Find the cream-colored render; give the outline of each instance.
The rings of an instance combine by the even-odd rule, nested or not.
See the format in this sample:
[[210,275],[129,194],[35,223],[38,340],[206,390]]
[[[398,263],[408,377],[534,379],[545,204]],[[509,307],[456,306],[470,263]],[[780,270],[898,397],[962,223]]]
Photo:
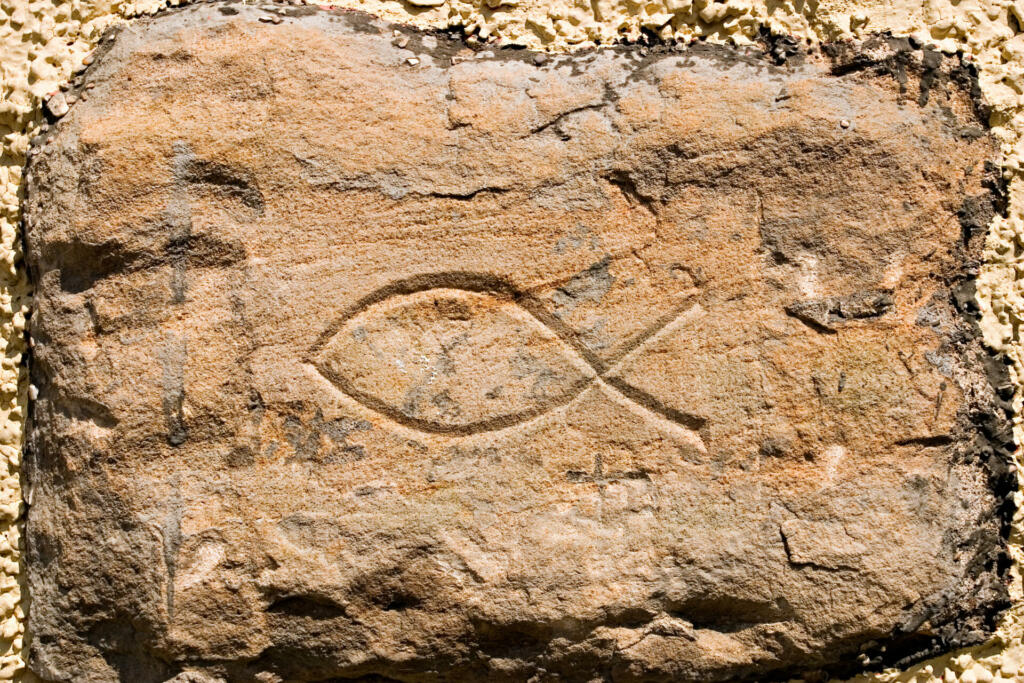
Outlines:
[[[987,342],[1016,359],[1016,439],[1024,438],[1021,391],[1024,380],[1024,346],[1018,332],[1024,316],[1024,0],[820,0],[482,0],[337,0],[333,6],[364,10],[390,20],[437,28],[462,27],[473,41],[520,45],[554,52],[638,39],[643,29],[665,38],[690,39],[701,35],[714,42],[752,43],[764,28],[816,42],[860,37],[883,31],[912,36],[946,51],[962,51],[978,66],[983,94],[992,107],[992,128],[1002,144],[1003,165],[1011,187],[1008,218],[996,218],[988,236],[987,259],[977,288]],[[29,293],[21,261],[19,230],[21,179],[29,141],[42,124],[42,103],[91,61],[89,55],[109,26],[180,3],[176,0],[1,0],[0,5],[0,339],[0,569],[0,680],[35,681],[25,668],[27,636],[22,622],[29,606],[20,581],[21,515],[20,457],[26,406],[31,391],[23,365],[25,316],[29,309]],[[860,681],[1024,681],[1024,592],[1019,571],[1015,569],[1012,590],[1016,606],[1006,614],[996,638],[984,645],[921,664],[907,671],[890,671]],[[1018,513],[1011,542],[1018,569],[1024,561],[1024,514]],[[1018,506],[1024,503],[1024,493],[1017,492]]]

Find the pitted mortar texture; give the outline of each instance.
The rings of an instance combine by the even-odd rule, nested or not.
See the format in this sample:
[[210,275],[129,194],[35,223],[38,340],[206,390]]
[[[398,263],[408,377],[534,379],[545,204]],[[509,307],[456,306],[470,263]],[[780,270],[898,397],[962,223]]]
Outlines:
[[[335,5],[370,11],[388,19],[424,27],[465,29],[471,41],[521,45],[556,52],[652,34],[661,38],[704,37],[713,42],[751,43],[766,29],[816,43],[887,31],[910,36],[946,51],[962,50],[978,67],[983,95],[992,108],[991,124],[1002,143],[1003,164],[1009,185],[1008,210],[993,222],[978,288],[987,342],[1015,360],[1011,369],[1017,388],[1017,438],[1021,438],[1020,406],[1021,364],[1024,354],[1018,331],[1024,312],[1024,193],[1020,164],[1024,156],[1024,3],[1017,1],[827,1],[818,3],[735,0],[727,2],[672,0],[654,2],[535,0],[468,2],[460,0],[346,0]],[[21,267],[19,240],[21,174],[29,139],[41,129],[43,100],[78,73],[106,27],[167,6],[162,0],[70,2],[11,0],[0,4],[0,62],[3,66],[0,94],[0,134],[3,138],[0,170],[0,324],[4,354],[0,364],[0,542],[0,680],[31,680],[24,667],[23,621],[26,604],[21,590],[20,519],[21,506],[20,457],[24,412],[29,390],[22,366],[24,317],[28,310],[27,288]],[[907,671],[881,673],[875,680],[904,681],[1009,681],[1024,678],[1024,594],[1018,569],[1012,587],[1017,606],[1008,613],[998,636],[989,644],[919,665]],[[1023,558],[1024,513],[1017,512],[1012,540],[1018,565]],[[1016,494],[1019,511],[1024,495]]]

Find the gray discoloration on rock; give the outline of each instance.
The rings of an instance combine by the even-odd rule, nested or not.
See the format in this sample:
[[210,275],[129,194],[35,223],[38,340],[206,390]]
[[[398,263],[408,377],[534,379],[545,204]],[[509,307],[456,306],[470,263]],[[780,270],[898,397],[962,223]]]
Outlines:
[[173,176],[175,188],[167,207],[166,216],[168,224],[168,247],[172,268],[171,290],[173,303],[179,304],[185,301],[187,283],[186,272],[192,235],[192,220],[188,194],[188,178],[189,170],[194,162],[194,157],[186,142],[179,142],[174,145]]
[[166,427],[166,439],[171,446],[180,446],[187,440],[187,431],[183,414],[185,398],[184,375],[187,352],[185,340],[176,334],[168,333],[164,347],[159,352],[159,357],[162,367],[162,404]]
[[597,302],[606,294],[614,282],[614,277],[609,273],[610,257],[606,256],[583,271],[575,275],[565,284],[557,288],[552,298],[557,314],[562,315],[570,314],[579,305],[588,301]]
[[28,262],[35,287],[32,420],[25,466],[32,497],[27,526],[33,669],[54,681],[318,681],[342,679],[554,681],[734,681],[850,673],[862,651],[875,663],[916,657],[984,639],[1005,600],[1006,452],[1010,444],[1005,366],[980,346],[972,284],[985,224],[1002,206],[987,169],[998,149],[979,129],[971,88],[958,61],[882,40],[876,61],[838,48],[832,61],[775,40],[767,58],[712,47],[601,50],[540,60],[528,52],[499,50],[453,61],[465,46],[441,34],[421,34],[354,13],[284,10],[281,23],[258,20],[267,11],[240,4],[192,7],[135,22],[105,44],[86,77],[95,87],[67,111],[33,151],[25,212]]

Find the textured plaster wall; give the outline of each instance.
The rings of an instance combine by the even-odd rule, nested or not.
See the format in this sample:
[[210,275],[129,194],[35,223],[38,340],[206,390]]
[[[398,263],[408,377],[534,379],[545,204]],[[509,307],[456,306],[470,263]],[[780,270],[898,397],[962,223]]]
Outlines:
[[[1020,388],[1024,383],[1024,348],[1019,329],[1024,316],[1024,0],[678,0],[338,0],[335,5],[365,10],[389,19],[429,27],[463,27],[473,41],[517,44],[553,52],[640,38],[643,29],[665,38],[687,39],[702,36],[717,42],[752,43],[764,28],[816,42],[853,38],[882,30],[914,37],[948,51],[961,51],[978,65],[984,96],[993,107],[992,126],[1001,143],[1011,198],[1008,218],[997,218],[989,232],[987,258],[978,287],[986,341],[1017,360],[1017,437],[1024,440]],[[0,342],[0,556],[0,680],[33,680],[25,669],[24,613],[30,608],[21,583],[21,514],[20,459],[26,403],[31,392],[23,365],[25,316],[31,301],[20,261],[19,210],[22,171],[30,137],[42,126],[41,103],[85,66],[105,27],[155,11],[179,0],[0,0]],[[1024,681],[1024,591],[1018,572],[1012,588],[1016,606],[1006,615],[999,633],[990,643],[923,664],[905,672],[893,671],[862,680],[909,681]],[[1018,567],[1024,560],[1024,515],[1017,514],[1013,541]],[[1018,504],[1024,503],[1024,493],[1017,492]]]

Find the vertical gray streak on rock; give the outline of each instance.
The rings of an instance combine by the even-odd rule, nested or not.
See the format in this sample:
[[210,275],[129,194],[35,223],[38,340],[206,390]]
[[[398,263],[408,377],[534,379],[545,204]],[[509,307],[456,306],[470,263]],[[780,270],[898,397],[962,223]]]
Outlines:
[[194,161],[194,155],[189,145],[183,141],[179,141],[174,144],[174,153],[173,170],[174,188],[166,210],[169,231],[167,249],[172,268],[172,278],[171,282],[172,302],[177,304],[184,303],[187,286],[186,272],[188,256],[188,248],[192,233],[192,219],[188,193],[188,172]]
[[174,483],[174,493],[167,503],[168,509],[161,528],[163,543],[163,556],[167,573],[166,596],[166,605],[169,623],[173,619],[174,609],[174,586],[177,564],[177,558],[182,539],[181,526],[182,509],[183,505],[177,481]]
[[187,440],[187,431],[184,420],[183,407],[185,393],[184,384],[184,368],[187,357],[186,341],[175,333],[168,333],[164,345],[157,354],[162,366],[162,404],[167,430],[167,442],[173,446],[179,446]]

